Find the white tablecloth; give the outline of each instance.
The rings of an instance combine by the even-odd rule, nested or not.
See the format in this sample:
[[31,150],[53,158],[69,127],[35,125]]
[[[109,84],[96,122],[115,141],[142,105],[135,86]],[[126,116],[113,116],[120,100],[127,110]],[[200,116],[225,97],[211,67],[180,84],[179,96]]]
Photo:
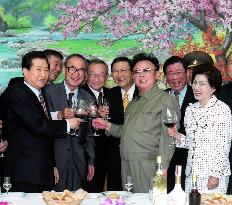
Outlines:
[[[0,196],[0,202],[5,202],[3,201],[10,202],[10,205],[45,205],[47,204],[43,201],[41,193],[16,193],[10,192],[8,195],[4,194]],[[149,195],[145,193],[135,193],[130,196],[129,203],[131,205],[150,205],[152,204],[149,198]],[[86,199],[82,201],[81,205],[99,205],[101,200],[105,197],[101,195],[100,194],[99,198],[95,198],[91,196],[95,196],[98,194],[90,194],[90,196]]]

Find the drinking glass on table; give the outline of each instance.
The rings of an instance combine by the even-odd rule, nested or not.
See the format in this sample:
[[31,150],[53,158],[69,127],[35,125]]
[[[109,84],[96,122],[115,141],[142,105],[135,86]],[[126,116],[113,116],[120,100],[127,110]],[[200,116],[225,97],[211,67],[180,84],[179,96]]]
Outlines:
[[8,195],[8,192],[12,185],[10,179],[10,177],[4,177],[3,186],[3,187],[7,192]]
[[132,181],[132,177],[131,176],[127,176],[126,179],[125,188],[126,188],[128,193],[132,193],[130,191],[132,190],[134,186]]
[[[177,122],[178,118],[177,117],[176,111],[168,106],[169,105],[165,105],[163,106],[162,115],[162,122],[166,127],[171,128],[175,126]],[[174,140],[172,137],[172,142],[168,145],[170,146],[174,146],[175,144]]]

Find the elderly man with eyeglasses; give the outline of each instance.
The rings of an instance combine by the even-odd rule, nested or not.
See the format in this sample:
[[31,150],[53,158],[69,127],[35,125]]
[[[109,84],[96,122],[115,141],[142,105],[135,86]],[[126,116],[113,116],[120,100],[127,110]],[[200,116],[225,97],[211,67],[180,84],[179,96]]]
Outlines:
[[[179,106],[176,100],[167,93],[159,89],[156,85],[157,77],[158,79],[159,62],[156,57],[151,54],[141,53],[134,56],[132,60],[133,76],[134,81],[139,91],[139,95],[131,101],[125,111],[125,118],[124,125],[116,125],[98,118],[94,120],[93,125],[97,128],[104,128],[112,135],[121,139],[120,148],[122,171],[122,182],[125,184],[127,176],[131,176],[134,186],[134,192],[148,192],[149,186],[149,179],[154,176],[154,172],[156,169],[156,157],[161,154],[164,172],[165,174],[174,151],[174,146],[169,146],[170,142],[171,142],[167,134],[167,129],[161,121],[161,117],[163,106],[165,104],[175,110],[179,117]],[[177,122],[177,127],[179,126]]]
[[[80,122],[79,130],[73,130],[69,135],[67,139],[58,139],[54,141],[55,155],[55,165],[57,168],[58,174],[57,183],[53,189],[57,191],[63,191],[64,189],[68,189],[74,191],[80,188],[85,188],[87,181],[93,180],[94,172],[94,162],[95,158],[94,145],[94,141],[92,137],[91,122]],[[46,94],[48,99],[49,109],[54,120],[67,119],[74,117],[74,112],[73,105],[77,105],[79,101],[85,102],[85,104],[93,103],[94,99],[91,95],[80,87],[84,80],[86,75],[86,71],[88,63],[84,56],[77,54],[71,54],[65,59],[64,66],[64,72],[65,78],[63,82],[51,85],[46,87]]]

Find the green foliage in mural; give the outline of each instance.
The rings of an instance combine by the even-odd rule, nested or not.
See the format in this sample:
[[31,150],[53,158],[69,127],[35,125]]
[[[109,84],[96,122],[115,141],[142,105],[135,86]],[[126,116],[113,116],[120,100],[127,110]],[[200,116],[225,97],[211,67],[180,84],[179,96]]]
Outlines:
[[20,17],[17,19],[13,16],[11,14],[7,14],[3,16],[4,21],[5,21],[10,29],[20,28],[24,28],[31,27],[31,22],[32,20],[30,16],[26,16]]
[[46,29],[51,29],[52,25],[54,25],[54,24],[57,20],[58,19],[54,16],[50,14],[48,14],[44,19],[44,25]]

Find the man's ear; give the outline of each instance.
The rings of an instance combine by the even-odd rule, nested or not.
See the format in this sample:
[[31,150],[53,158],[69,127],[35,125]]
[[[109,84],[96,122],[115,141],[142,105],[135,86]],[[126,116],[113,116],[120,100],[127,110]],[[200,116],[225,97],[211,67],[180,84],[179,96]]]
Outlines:
[[22,72],[24,77],[27,77],[28,71],[28,69],[24,68],[23,67]]

